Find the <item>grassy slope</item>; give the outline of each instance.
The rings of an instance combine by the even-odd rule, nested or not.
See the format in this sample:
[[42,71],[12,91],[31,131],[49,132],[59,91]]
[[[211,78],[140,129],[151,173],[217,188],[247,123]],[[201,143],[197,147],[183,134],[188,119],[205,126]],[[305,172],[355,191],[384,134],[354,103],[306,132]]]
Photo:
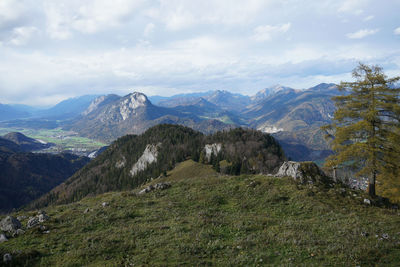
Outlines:
[[[267,264],[333,266],[376,265],[394,265],[400,261],[400,217],[398,212],[362,204],[363,197],[360,192],[348,191],[341,193],[340,188],[324,191],[312,186],[300,186],[290,179],[248,175],[236,177],[220,176],[208,166],[186,161],[169,173],[168,177],[163,179],[171,182],[172,188],[139,196],[129,192],[108,193],[94,197],[88,197],[79,202],[68,205],[51,207],[46,210],[52,219],[45,224],[50,228],[50,234],[43,234],[36,229],[29,230],[23,235],[0,245],[0,254],[19,250],[23,253],[15,257],[16,261],[31,257],[30,266],[62,265],[66,266],[127,265],[131,264],[159,266],[173,265],[262,265]],[[389,240],[379,240],[383,233],[389,234]],[[100,205],[104,200],[111,204],[104,208]],[[362,231],[370,233],[367,237],[361,236]],[[82,213],[88,207],[92,209],[89,213]]]

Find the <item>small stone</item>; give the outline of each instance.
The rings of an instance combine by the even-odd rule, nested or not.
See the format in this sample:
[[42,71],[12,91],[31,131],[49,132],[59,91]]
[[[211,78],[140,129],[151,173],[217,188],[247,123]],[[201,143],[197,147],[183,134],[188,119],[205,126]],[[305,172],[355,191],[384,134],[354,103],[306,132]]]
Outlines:
[[86,208],[84,212],[85,213],[91,212],[90,211],[90,209],[88,208]]
[[363,203],[364,201],[364,204],[371,205],[371,201],[368,199],[364,199]]
[[0,234],[0,243],[2,243],[8,241],[7,237],[3,234]]
[[21,229],[19,229],[16,231],[16,235],[21,235],[25,233],[25,231]]
[[41,231],[46,231],[47,229],[47,227],[43,225],[40,225],[39,228]]
[[103,202],[102,205],[104,207],[108,206],[110,204],[107,202]]
[[387,233],[383,233],[385,234],[382,234],[382,239],[387,239],[385,240],[389,239],[389,235]]
[[370,236],[369,235],[369,233],[367,232],[361,232],[361,236],[366,237]]
[[40,214],[37,216],[37,217],[39,221],[40,222],[44,222],[50,219],[51,218],[44,213]]
[[3,262],[6,263],[8,263],[12,261],[12,257],[11,254],[7,253],[5,254],[4,254],[3,258]]
[[238,246],[235,248],[239,249],[242,249],[242,246]]
[[36,226],[39,224],[39,218],[35,216],[36,217],[33,217],[29,218],[29,219],[27,223],[27,227],[28,229]]
[[18,216],[17,219],[20,221],[24,220],[28,217],[24,215],[20,215],[22,216]]
[[158,183],[155,185],[155,189],[163,190],[165,189],[167,189],[172,186],[168,183]]
[[46,231],[44,231],[43,234],[49,234],[51,232],[48,230]]

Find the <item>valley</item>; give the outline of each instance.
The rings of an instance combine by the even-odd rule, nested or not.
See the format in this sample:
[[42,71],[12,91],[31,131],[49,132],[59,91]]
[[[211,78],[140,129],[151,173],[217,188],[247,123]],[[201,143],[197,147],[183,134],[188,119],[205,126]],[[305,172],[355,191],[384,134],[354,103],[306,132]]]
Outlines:
[[0,137],[11,132],[19,132],[25,135],[35,139],[40,140],[46,143],[50,143],[53,145],[48,148],[40,150],[41,153],[50,153],[55,154],[63,152],[69,152],[77,155],[84,156],[88,156],[92,151],[97,150],[102,147],[107,145],[105,143],[98,141],[92,140],[88,138],[78,136],[78,134],[72,131],[65,131],[60,128],[50,129],[46,129],[38,128],[40,129],[28,128],[12,127],[4,128],[0,127]]

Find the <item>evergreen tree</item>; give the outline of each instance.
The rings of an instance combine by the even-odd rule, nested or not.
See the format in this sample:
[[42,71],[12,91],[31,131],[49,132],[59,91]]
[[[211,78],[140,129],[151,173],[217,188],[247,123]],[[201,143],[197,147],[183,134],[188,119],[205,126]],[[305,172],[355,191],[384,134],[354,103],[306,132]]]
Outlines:
[[328,167],[341,166],[351,166],[357,170],[356,175],[369,177],[369,184],[368,191],[371,196],[375,196],[376,192],[375,188],[377,175],[382,172],[385,165],[398,166],[399,162],[394,162],[392,158],[388,157],[390,150],[392,154],[395,148],[400,144],[391,142],[398,134],[399,122],[398,118],[399,102],[399,88],[395,88],[394,84],[398,81],[400,77],[388,78],[383,72],[382,68],[375,66],[370,66],[360,63],[358,67],[353,71],[353,77],[357,80],[354,82],[342,82],[338,88],[346,94],[332,98],[337,108],[333,120],[332,124],[322,127],[333,137],[332,144],[332,148],[335,154],[328,158],[326,164]]

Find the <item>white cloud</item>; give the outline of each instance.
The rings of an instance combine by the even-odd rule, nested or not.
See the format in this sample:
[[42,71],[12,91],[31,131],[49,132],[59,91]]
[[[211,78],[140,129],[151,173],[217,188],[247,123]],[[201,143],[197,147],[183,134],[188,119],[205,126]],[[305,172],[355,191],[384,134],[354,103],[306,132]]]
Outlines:
[[54,1],[49,0],[45,2],[45,7],[44,11],[47,19],[47,31],[52,38],[64,40],[70,38],[74,31],[91,34],[105,30],[114,27],[119,26],[124,18],[128,17],[133,11],[140,7],[144,0],[116,0],[112,1],[106,0],[90,0],[84,1],[72,0],[64,2]]
[[9,43],[13,45],[18,46],[25,45],[33,36],[34,35],[38,33],[39,31],[36,27],[30,26],[26,26],[28,27],[18,27],[13,29],[11,39],[10,37]]
[[347,37],[351,39],[361,39],[366,37],[370,35],[376,34],[379,30],[380,29],[361,29],[361,30],[351,33],[346,34]]
[[24,6],[22,1],[14,0],[1,0],[0,3],[0,28],[4,27],[7,23],[20,19],[26,10]]
[[146,11],[147,16],[162,22],[168,30],[175,31],[183,30],[192,27],[196,25],[209,24],[234,25],[241,25],[253,21],[256,15],[260,14],[265,7],[276,1],[272,0],[247,0],[245,4],[240,0],[221,0],[217,1],[213,0],[191,1],[175,0],[160,0],[160,5],[151,8]]
[[338,9],[339,12],[346,12],[353,13],[357,15],[359,15],[363,13],[363,8],[368,4],[369,0],[346,0],[342,1]]
[[256,27],[253,31],[253,34],[252,39],[253,39],[257,41],[267,41],[271,39],[274,34],[287,32],[290,28],[292,24],[288,22],[288,23],[277,25],[265,25]]
[[153,23],[148,23],[145,27],[144,32],[144,36],[147,37],[148,37],[154,32],[155,26]]
[[399,27],[395,29],[394,32],[395,35],[400,35],[400,27]]
[[373,19],[374,19],[375,16],[373,15],[371,15],[366,17],[365,16],[364,21],[369,21]]

